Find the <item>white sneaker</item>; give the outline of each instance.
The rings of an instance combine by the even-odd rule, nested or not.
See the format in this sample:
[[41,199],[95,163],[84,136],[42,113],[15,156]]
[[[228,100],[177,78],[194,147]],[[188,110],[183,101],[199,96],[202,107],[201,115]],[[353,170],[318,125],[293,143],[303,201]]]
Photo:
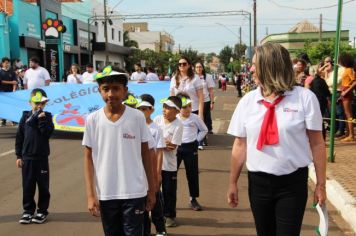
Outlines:
[[204,150],[203,146],[199,145],[198,148],[200,150]]

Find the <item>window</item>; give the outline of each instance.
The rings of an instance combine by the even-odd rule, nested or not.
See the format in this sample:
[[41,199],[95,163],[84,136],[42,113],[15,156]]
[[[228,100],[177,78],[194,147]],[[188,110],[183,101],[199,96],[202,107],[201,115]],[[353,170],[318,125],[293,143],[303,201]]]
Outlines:
[[119,29],[118,34],[118,41],[121,42],[121,31]]
[[114,36],[115,32],[115,29],[112,28],[112,40],[115,40],[115,34]]

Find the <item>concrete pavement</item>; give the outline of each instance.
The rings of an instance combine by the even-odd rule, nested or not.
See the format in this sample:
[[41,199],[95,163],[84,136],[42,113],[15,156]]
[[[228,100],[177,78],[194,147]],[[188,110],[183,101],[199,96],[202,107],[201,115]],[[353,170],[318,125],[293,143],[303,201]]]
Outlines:
[[[100,219],[91,217],[86,209],[86,201],[84,184],[81,139],[81,134],[57,133],[51,141],[51,157],[50,161],[51,189],[52,195],[49,220],[45,225],[19,225],[17,222],[22,212],[21,203],[21,185],[20,172],[15,166],[15,157],[11,151],[14,147],[15,127],[0,128],[0,228],[0,235],[56,235],[71,235],[80,236],[103,235],[101,226]],[[256,235],[254,224],[247,196],[247,185],[246,170],[243,171],[239,184],[239,190],[240,204],[238,208],[234,209],[229,208],[226,201],[226,194],[228,183],[230,155],[233,138],[225,134],[233,111],[238,101],[234,89],[229,87],[227,93],[217,92],[217,100],[215,110],[213,114],[215,134],[209,137],[209,146],[199,152],[200,178],[200,184],[201,196],[198,201],[204,206],[204,211],[194,212],[188,208],[189,198],[184,166],[179,170],[178,181],[177,221],[178,227],[168,229],[169,235],[237,235],[243,236]],[[329,203],[329,212],[331,216],[329,235],[354,235],[349,226],[340,216],[337,211]],[[319,223],[316,211],[311,209],[312,199],[312,192],[310,191],[307,207],[303,223],[302,235],[316,235],[313,227]]]

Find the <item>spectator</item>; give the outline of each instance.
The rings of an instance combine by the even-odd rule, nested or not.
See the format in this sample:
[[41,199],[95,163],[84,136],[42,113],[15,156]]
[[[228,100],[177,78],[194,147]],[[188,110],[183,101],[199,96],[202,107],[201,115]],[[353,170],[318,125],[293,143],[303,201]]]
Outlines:
[[80,68],[78,64],[72,64],[71,66],[70,73],[67,78],[67,83],[70,84],[81,84],[83,82],[82,75],[80,73]]
[[148,74],[147,72],[146,80],[149,81],[159,81],[159,79],[158,75],[157,75],[152,67],[148,67],[147,70]]
[[144,82],[146,80],[146,76],[145,72],[142,71],[142,69],[141,65],[137,63],[136,65],[135,63],[135,71],[131,76],[131,80],[133,80],[139,82]]
[[19,68],[21,69],[18,69],[16,73],[17,75],[17,81],[18,83],[17,88],[18,90],[22,90],[24,89],[23,80],[25,73],[25,69]]
[[31,57],[29,61],[30,67],[26,72],[23,81],[25,89],[33,89],[42,87],[47,86],[49,86],[51,78],[47,70],[39,65],[39,59],[36,57]]
[[82,76],[82,80],[83,84],[94,83],[95,81],[95,76],[97,73],[98,72],[94,71],[93,64],[89,63],[90,64],[87,64],[86,68],[86,72],[84,72]]
[[305,71],[307,67],[307,63],[306,61],[302,59],[298,59],[295,69],[295,77],[297,85],[305,87],[304,86],[305,79],[307,78]]
[[[11,69],[10,64],[10,59],[6,57],[5,57],[1,59],[0,79],[0,92],[11,92],[16,91],[17,85],[17,80],[16,73]],[[0,126],[5,126],[6,124],[6,120],[2,118]]]

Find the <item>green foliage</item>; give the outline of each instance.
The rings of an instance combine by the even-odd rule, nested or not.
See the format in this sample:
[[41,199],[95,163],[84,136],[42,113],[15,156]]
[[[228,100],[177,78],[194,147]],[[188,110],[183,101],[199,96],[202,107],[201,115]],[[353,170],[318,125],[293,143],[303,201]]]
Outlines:
[[194,64],[199,61],[203,61],[204,59],[204,55],[198,55],[198,51],[194,50],[190,48],[189,49],[185,49],[185,50],[180,52],[182,56],[184,56],[188,58],[192,64]]
[[208,53],[205,58],[207,62],[207,63],[211,63],[213,61],[213,57],[216,57],[217,56],[216,53],[212,52],[213,53]]
[[129,32],[127,31],[125,31],[123,35],[123,39],[124,43],[123,41],[125,47],[134,48],[132,47],[137,48],[138,48],[138,44],[137,41],[133,40],[132,41],[129,37]]
[[235,44],[234,48],[234,52],[235,56],[237,59],[241,59],[245,54],[245,52],[247,48],[248,47],[244,44]]
[[[303,49],[297,51],[295,55],[298,55],[302,53],[307,53],[312,63],[313,64],[317,64],[327,56],[332,56],[333,59],[334,57],[334,53],[335,39],[315,43],[311,43],[310,41],[306,42]],[[352,48],[349,44],[342,42],[340,44],[340,53],[345,52],[349,53],[355,56],[356,56],[356,49]]]
[[227,71],[229,70],[229,68],[228,66],[230,62],[230,58],[233,57],[233,51],[232,47],[226,46],[220,51],[219,55],[220,63],[224,65],[224,70]]

